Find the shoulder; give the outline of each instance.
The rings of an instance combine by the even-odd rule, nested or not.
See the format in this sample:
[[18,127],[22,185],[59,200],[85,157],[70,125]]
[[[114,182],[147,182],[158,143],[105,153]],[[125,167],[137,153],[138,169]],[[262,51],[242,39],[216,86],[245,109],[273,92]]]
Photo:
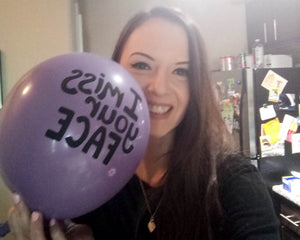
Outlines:
[[249,201],[251,198],[254,204],[259,201],[265,200],[270,201],[270,197],[266,186],[262,177],[260,173],[256,167],[250,163],[250,161],[239,155],[229,155],[219,166],[217,172],[218,183],[219,189],[219,194],[222,201],[225,206],[224,207],[234,201],[245,201],[245,205]]
[[246,204],[251,197],[253,202],[261,201],[261,198],[267,198],[268,202],[270,199],[266,186],[257,168],[250,163],[250,161],[239,155],[229,155],[219,166],[217,172],[219,191],[220,198],[225,208],[229,206],[233,202],[241,204]]
[[273,203],[267,188],[257,168],[244,158],[238,155],[233,155],[227,157],[218,168],[218,181],[220,202],[223,209],[224,223],[224,232],[229,235],[229,239],[248,239],[248,237],[257,237],[255,239],[279,239],[278,236],[279,229],[278,220],[274,210]]
[[217,172],[218,182],[230,181],[231,180],[235,178],[240,178],[244,176],[254,175],[257,177],[261,178],[260,174],[258,170],[255,166],[251,164],[249,160],[242,156],[237,154],[233,155],[230,155],[226,156],[222,163],[218,165]]

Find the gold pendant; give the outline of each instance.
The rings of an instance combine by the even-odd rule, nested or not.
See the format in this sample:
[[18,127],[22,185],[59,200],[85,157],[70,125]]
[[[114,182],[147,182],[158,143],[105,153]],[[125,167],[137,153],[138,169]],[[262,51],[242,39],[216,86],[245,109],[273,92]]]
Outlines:
[[148,226],[149,233],[150,231],[152,233],[155,229],[156,227],[155,222],[153,217],[151,217],[149,221],[147,226]]

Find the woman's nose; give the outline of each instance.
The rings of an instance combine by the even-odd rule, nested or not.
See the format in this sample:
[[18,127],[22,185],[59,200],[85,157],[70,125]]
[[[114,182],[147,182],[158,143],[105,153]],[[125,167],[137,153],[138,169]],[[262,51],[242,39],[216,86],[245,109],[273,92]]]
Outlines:
[[154,93],[152,94],[162,95],[168,92],[169,90],[169,84],[168,79],[165,73],[161,72],[158,72],[154,74],[153,75],[149,80],[148,84],[146,87],[149,92]]

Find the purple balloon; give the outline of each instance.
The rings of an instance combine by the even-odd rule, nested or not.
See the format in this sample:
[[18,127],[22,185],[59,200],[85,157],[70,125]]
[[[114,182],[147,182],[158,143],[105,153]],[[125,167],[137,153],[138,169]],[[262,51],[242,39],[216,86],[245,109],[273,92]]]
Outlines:
[[7,98],[1,111],[0,134],[0,169],[2,177],[11,190],[19,193],[30,209],[40,211],[48,218],[66,219],[76,217],[95,209],[113,197],[129,180],[133,175],[147,147],[150,125],[148,107],[143,93],[140,87],[133,77],[120,65],[104,57],[88,53],[72,53],[52,58],[41,63],[24,75],[12,90]]

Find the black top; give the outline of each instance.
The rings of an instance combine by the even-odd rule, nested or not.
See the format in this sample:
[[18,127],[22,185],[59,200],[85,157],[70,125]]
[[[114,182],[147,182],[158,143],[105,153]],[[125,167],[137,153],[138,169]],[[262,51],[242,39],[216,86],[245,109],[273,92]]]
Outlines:
[[[221,165],[218,172],[219,194],[224,213],[224,218],[219,220],[222,225],[222,232],[217,234],[221,240],[245,239],[250,240],[273,240],[280,239],[279,234],[279,222],[274,211],[273,204],[267,189],[257,169],[246,160],[233,158],[228,163]],[[92,228],[95,239],[104,240],[119,239],[126,240],[141,239],[145,240],[150,239],[156,239],[155,232],[149,233],[147,226],[150,216],[146,206],[137,176],[134,176],[129,182],[116,196],[96,210],[81,217],[74,220],[74,222],[87,224]],[[148,189],[155,191],[159,189]]]

